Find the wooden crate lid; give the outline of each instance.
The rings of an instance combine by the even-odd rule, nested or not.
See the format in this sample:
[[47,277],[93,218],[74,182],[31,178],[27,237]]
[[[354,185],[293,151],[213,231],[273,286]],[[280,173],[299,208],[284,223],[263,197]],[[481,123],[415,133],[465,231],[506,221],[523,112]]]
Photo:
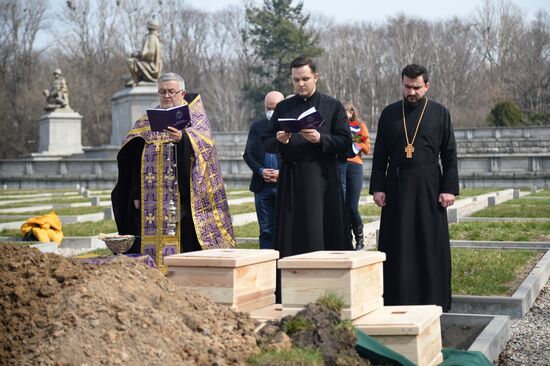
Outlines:
[[384,261],[386,257],[385,253],[377,251],[317,251],[283,258],[278,261],[278,268],[283,269],[346,269],[357,268]]
[[370,335],[414,335],[419,334],[441,316],[442,310],[441,306],[431,305],[411,305],[409,306],[385,306],[361,317],[353,321],[353,325],[363,330]]
[[169,256],[164,259],[164,263],[168,266],[183,267],[238,267],[279,259],[279,252],[271,249],[229,249],[214,249],[184,253]]

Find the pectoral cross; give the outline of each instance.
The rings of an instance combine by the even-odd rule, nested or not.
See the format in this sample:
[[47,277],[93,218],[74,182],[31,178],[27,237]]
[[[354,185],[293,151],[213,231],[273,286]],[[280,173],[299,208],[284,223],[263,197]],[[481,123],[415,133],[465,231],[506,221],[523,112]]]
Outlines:
[[160,147],[162,144],[163,143],[162,138],[160,133],[155,133],[156,136],[154,138],[152,142],[153,143],[155,147],[155,151],[158,152],[160,151]]
[[413,145],[409,143],[405,148],[404,150],[406,153],[406,158],[407,158],[411,159],[414,151],[414,149]]

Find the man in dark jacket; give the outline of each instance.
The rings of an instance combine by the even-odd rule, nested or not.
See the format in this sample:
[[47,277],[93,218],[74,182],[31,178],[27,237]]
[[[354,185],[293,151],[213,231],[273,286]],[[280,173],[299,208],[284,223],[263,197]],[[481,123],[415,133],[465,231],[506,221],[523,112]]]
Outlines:
[[271,91],[266,96],[264,102],[266,118],[260,120],[253,123],[250,128],[243,158],[252,171],[253,174],[250,186],[250,191],[254,192],[256,212],[260,229],[259,245],[261,249],[273,249],[273,226],[276,197],[276,185],[279,173],[280,159],[278,154],[271,154],[266,152],[260,137],[265,133],[269,121],[277,104],[284,99],[283,94],[277,91]]

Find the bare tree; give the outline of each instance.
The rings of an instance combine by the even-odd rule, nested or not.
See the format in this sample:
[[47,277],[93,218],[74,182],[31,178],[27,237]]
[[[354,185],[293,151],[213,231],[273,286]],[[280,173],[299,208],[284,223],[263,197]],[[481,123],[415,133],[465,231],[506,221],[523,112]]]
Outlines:
[[42,0],[0,0],[0,81],[3,86],[0,90],[0,108],[3,112],[4,123],[0,124],[0,133],[3,137],[3,143],[0,149],[0,158],[15,157],[33,149],[37,141],[37,125],[35,121],[41,113],[43,99],[40,93],[39,62],[40,51],[34,48],[38,32],[46,29],[46,2]]
[[122,77],[125,73],[125,59],[124,45],[121,41],[122,37],[118,24],[120,10],[113,2],[106,0],[101,0],[94,2],[87,0],[73,0],[72,5],[67,7],[60,15],[67,27],[63,37],[60,41],[56,52],[59,65],[63,68],[68,82],[71,86],[71,107],[83,115],[83,144],[93,146],[108,143],[111,129],[111,107],[110,98],[123,84]]
[[243,28],[245,23],[244,14],[237,8],[231,8],[214,13],[210,17],[210,21],[220,26],[213,28],[209,38],[209,45],[205,65],[205,81],[208,86],[203,92],[214,129],[221,131],[247,130],[249,126],[249,122],[253,117],[251,108],[243,107],[243,102],[246,98],[243,88],[243,76],[248,70],[243,57],[245,46],[239,31]]
[[[520,107],[525,111],[532,114],[541,113],[550,113],[550,18],[547,12],[539,11],[524,33],[517,37],[517,41],[510,64],[510,68],[514,70],[513,76],[514,82],[511,89],[512,94]],[[533,122],[538,123],[544,122],[535,119]]]

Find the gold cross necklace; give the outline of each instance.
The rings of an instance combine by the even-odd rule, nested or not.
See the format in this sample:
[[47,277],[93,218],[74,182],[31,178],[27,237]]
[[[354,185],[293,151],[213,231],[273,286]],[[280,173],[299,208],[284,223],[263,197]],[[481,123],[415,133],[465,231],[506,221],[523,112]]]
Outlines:
[[411,141],[409,141],[408,134],[408,130],[407,130],[405,113],[404,108],[404,98],[402,101],[402,115],[404,131],[407,145],[406,146],[404,150],[406,154],[406,158],[411,159],[412,159],[412,155],[414,151],[414,147],[413,144],[416,138],[419,128],[421,122],[428,103],[428,98],[426,97],[425,103],[418,121],[416,127],[413,137]]

